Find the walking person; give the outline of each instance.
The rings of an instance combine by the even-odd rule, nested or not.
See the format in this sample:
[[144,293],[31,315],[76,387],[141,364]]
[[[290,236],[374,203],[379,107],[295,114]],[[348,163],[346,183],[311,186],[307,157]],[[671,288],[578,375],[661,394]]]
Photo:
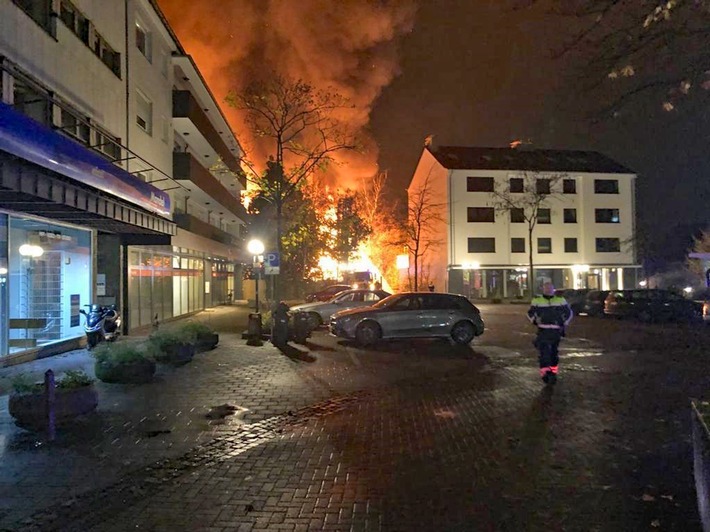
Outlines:
[[563,296],[555,296],[555,286],[550,282],[545,282],[543,286],[543,294],[534,298],[527,313],[529,321],[537,326],[537,334],[534,344],[539,352],[539,363],[541,379],[547,384],[555,384],[557,379],[559,360],[558,350],[560,341],[565,334],[565,329],[569,324],[573,316],[571,308]]

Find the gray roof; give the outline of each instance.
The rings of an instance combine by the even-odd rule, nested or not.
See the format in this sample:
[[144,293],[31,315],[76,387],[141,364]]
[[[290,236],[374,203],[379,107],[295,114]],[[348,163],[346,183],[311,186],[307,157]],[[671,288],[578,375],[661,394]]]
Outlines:
[[554,150],[519,148],[494,148],[451,146],[441,146],[428,149],[441,165],[448,169],[512,170],[523,171],[615,173],[634,174],[634,172],[600,153],[592,151]]

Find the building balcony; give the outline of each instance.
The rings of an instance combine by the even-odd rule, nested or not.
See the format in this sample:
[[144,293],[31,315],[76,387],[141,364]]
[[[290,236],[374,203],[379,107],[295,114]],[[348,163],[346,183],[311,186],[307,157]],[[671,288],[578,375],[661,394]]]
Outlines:
[[184,213],[174,213],[173,218],[178,227],[185,230],[198,235],[221,243],[227,245],[240,247],[240,249],[244,247],[244,240],[242,236],[238,235],[233,235],[203,221],[192,215]]
[[[224,210],[237,217],[244,223],[247,219],[247,214],[245,209],[238,199],[195,158],[191,153],[183,152],[173,152],[173,179],[189,189],[192,196],[204,204],[208,202],[202,200],[210,198],[210,203],[221,206]],[[209,210],[216,211],[215,207]],[[203,199],[198,197],[204,195]]]
[[177,130],[184,135],[187,134],[191,135],[190,144],[194,144],[198,147],[203,147],[215,152],[222,160],[229,170],[235,173],[244,188],[246,188],[246,179],[242,171],[237,154],[235,152],[236,148],[230,149],[225,142],[191,92],[184,90],[173,91],[173,118]]

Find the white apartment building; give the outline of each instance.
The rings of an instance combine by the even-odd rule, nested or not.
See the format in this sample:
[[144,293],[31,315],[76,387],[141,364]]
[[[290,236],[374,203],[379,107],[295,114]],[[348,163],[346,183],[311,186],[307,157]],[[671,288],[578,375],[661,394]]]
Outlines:
[[[428,186],[431,195],[428,201],[438,209],[438,216],[430,223],[428,239],[435,244],[423,259],[424,277],[451,292],[461,293],[473,298],[516,297],[524,294],[528,284],[529,251],[532,244],[535,289],[548,279],[560,288],[620,289],[637,286],[639,272],[633,242],[635,222],[635,173],[598,152],[440,146],[424,148],[408,190],[410,205],[424,185]],[[529,210],[521,211],[526,193],[533,185],[546,195],[538,213],[530,242],[526,218],[530,218]],[[500,195],[506,195],[513,203],[506,209],[501,208]]]
[[247,215],[240,201],[246,182],[239,165],[241,147],[195,64],[182,47],[154,0],[0,0],[0,363],[44,356],[71,348],[84,336],[78,310],[92,302],[117,304],[124,315],[126,332],[225,302],[231,292],[238,299],[241,291],[241,266],[246,260],[243,238]]

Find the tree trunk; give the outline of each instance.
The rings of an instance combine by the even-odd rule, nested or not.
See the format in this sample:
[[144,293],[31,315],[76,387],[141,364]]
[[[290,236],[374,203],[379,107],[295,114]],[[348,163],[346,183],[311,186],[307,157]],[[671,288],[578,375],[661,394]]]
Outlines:
[[533,228],[529,228],[529,256],[528,279],[528,286],[529,296],[531,301],[535,294],[534,289],[533,252],[533,245],[532,238]]

